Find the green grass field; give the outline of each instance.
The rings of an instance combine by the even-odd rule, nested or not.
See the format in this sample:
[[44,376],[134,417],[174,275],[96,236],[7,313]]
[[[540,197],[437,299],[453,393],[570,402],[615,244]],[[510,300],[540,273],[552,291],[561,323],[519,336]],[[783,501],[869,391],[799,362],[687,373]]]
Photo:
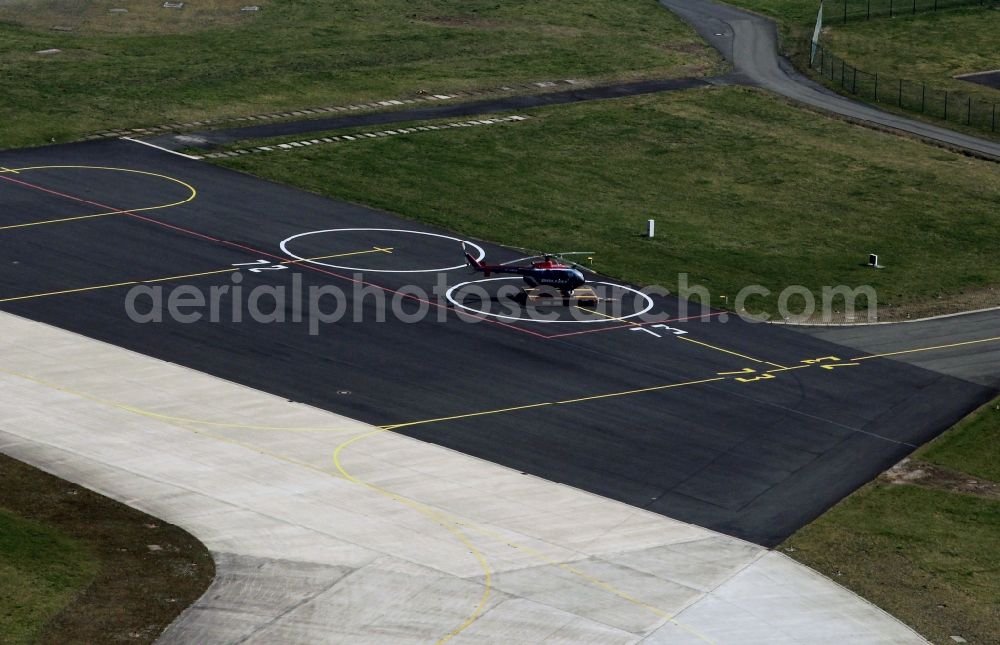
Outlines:
[[166,626],[204,592],[214,577],[214,563],[204,546],[184,531],[117,502],[47,474],[0,454],[0,640],[4,645],[26,643],[153,643]]
[[[521,0],[500,3],[490,0],[293,0],[265,3],[259,15],[227,17],[241,2],[190,0],[184,10],[133,8],[128,15],[106,15],[113,2],[84,3],[73,0],[48,0],[35,11],[23,0],[0,1],[0,75],[5,93],[0,105],[0,148],[64,140],[107,127],[133,127],[407,96],[418,92],[489,88],[511,83],[556,79],[612,79],[687,76],[713,72],[720,68],[719,58],[694,32],[653,0],[567,0],[558,4]],[[50,26],[78,25],[73,32],[53,31]],[[190,14],[203,6],[202,20],[190,20]],[[54,48],[64,52],[43,56],[34,52]]]
[[[933,479],[918,479],[910,483],[890,483],[884,477],[851,495],[810,525],[800,530],[781,547],[790,555],[843,584],[910,625],[935,643],[950,643],[952,635],[960,636],[970,643],[987,644],[1000,642],[1000,556],[996,541],[1000,530],[1000,494],[975,494],[939,488]],[[961,479],[991,479],[995,489],[1000,483],[1000,413],[997,401],[913,455],[915,465],[940,463],[962,475]]]
[[893,77],[925,82],[937,89],[976,94],[1000,102],[1000,91],[952,78],[957,75],[997,69],[1000,65],[997,55],[997,44],[1000,40],[1000,11],[982,8],[971,8],[901,16],[891,19],[884,18],[830,25],[823,34],[823,43],[834,52],[862,68]]
[[1000,401],[964,421],[962,425],[927,446],[918,453],[918,457],[924,461],[967,473],[972,476],[1000,482]]
[[[637,284],[661,284],[673,290],[678,273],[686,272],[717,296],[732,296],[747,284],[761,284],[775,292],[793,283],[818,291],[824,285],[876,286],[882,316],[914,314],[981,303],[955,303],[958,298],[998,299],[989,289],[1000,284],[1000,265],[994,262],[1000,176],[991,164],[798,110],[756,91],[739,88],[716,88],[534,110],[534,118],[523,123],[414,134],[228,159],[224,165],[342,199],[373,205],[471,236],[535,250],[597,250],[595,269]],[[775,311],[776,296],[750,301],[750,311]],[[864,267],[869,252],[879,252],[888,268],[877,272]],[[657,219],[657,237],[642,237],[647,217]]]
[[61,610],[93,580],[99,567],[98,558],[79,541],[70,538],[50,526],[23,518],[0,508],[0,580],[5,581],[0,587],[0,632],[4,643],[27,643],[36,641],[50,618]]

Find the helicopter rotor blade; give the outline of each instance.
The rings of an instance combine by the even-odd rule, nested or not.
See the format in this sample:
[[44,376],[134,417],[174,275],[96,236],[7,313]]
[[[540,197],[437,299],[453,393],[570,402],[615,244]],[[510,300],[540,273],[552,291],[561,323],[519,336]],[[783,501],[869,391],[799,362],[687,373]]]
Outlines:
[[581,255],[594,256],[596,253],[592,251],[573,251],[562,253],[550,254],[554,257],[560,258],[569,264],[581,270],[592,271],[592,267],[588,267],[567,258],[564,256]]

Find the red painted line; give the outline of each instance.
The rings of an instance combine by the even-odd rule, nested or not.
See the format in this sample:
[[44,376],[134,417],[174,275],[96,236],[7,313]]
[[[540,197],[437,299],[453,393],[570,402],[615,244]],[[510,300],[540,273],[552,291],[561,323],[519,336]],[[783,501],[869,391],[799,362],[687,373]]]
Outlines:
[[[292,259],[215,237],[189,229],[171,224],[129,211],[117,209],[108,205],[67,194],[3,175],[0,175],[1,179],[70,200],[120,212],[124,215],[215,243],[236,248],[282,261],[287,261]],[[424,299],[383,286],[346,276],[307,263],[297,265],[316,272],[339,278],[353,283],[372,287],[416,301],[421,302],[459,314],[445,305],[429,300]],[[543,339],[548,339],[547,335],[526,329],[487,317],[466,312],[463,314],[471,317]]]

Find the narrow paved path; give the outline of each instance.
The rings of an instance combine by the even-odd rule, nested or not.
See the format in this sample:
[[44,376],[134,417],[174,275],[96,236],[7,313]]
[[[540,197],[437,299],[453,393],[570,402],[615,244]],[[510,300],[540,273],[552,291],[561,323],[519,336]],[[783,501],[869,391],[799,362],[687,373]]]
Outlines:
[[172,133],[144,139],[149,143],[171,150],[193,147],[208,149],[242,140],[298,135],[346,128],[361,127],[426,120],[452,118],[541,107],[688,89],[718,82],[713,79],[689,78],[671,78],[621,83],[553,92],[485,99],[451,104],[314,119],[307,119],[184,133]]
[[990,141],[883,111],[836,94],[794,71],[790,63],[778,55],[776,25],[771,20],[734,7],[705,0],[660,0],[661,4],[692,25],[700,35],[733,64],[736,72],[746,83],[769,90],[800,103],[834,113],[850,119],[910,134],[941,145],[961,149],[974,155],[1000,160],[1000,143]]

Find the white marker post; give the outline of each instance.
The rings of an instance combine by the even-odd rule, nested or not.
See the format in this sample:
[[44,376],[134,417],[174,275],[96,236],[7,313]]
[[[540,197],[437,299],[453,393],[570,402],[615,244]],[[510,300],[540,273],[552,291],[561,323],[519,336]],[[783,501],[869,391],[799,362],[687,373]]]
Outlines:
[[649,219],[647,222],[647,237],[653,238],[655,233],[655,220]]

